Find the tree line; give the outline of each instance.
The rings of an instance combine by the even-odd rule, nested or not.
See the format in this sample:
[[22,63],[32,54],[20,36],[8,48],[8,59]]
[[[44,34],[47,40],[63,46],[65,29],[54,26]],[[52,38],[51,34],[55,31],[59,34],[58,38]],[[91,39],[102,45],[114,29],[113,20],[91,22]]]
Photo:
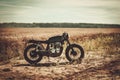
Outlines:
[[12,22],[14,23],[0,23],[0,27],[11,27],[9,28],[16,27],[21,27],[30,28],[28,27],[33,28],[39,27],[42,28],[120,28],[120,24],[100,24],[86,23],[16,23]]

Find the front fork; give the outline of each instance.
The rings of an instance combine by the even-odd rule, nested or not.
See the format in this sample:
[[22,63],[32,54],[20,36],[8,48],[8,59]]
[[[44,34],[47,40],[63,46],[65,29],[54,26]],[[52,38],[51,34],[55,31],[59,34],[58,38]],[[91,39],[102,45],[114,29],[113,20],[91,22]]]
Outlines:
[[70,44],[69,40],[68,39],[67,42],[69,46]]
[[67,40],[68,45],[70,46],[71,46],[72,51],[73,56],[75,54],[77,53],[75,51],[71,45],[72,44],[68,41],[70,40]]

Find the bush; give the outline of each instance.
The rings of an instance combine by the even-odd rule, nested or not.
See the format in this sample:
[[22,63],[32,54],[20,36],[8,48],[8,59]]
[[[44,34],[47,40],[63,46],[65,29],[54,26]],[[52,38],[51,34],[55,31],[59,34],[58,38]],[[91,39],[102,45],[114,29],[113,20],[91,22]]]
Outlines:
[[1,39],[0,42],[0,61],[2,61],[10,59],[14,57],[20,56],[23,52],[22,50],[23,48],[23,44],[20,44],[22,43],[17,41],[5,39]]

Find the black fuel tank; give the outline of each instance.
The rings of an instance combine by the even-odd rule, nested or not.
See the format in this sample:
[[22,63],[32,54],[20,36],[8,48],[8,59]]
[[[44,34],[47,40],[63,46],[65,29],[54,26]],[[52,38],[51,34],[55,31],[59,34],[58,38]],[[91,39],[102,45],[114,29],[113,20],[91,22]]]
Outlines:
[[63,42],[64,40],[65,39],[61,36],[55,36],[50,38],[46,41],[50,43],[59,42]]

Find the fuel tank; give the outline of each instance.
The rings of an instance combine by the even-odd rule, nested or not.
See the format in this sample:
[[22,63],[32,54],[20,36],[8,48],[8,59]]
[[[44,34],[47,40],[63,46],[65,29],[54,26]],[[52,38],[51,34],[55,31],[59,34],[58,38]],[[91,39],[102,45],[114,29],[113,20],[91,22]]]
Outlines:
[[64,40],[65,39],[61,36],[55,36],[50,38],[46,41],[50,43],[59,42],[63,42]]

